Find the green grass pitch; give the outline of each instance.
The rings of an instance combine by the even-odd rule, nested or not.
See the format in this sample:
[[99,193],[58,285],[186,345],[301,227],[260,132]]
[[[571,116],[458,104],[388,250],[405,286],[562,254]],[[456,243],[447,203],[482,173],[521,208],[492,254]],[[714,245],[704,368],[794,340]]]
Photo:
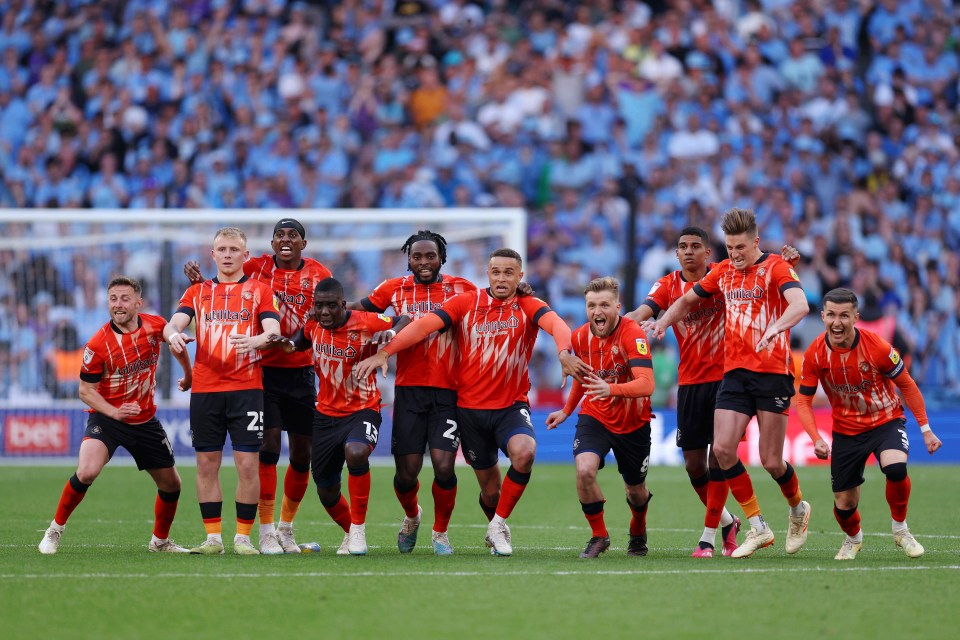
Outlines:
[[[485,521],[476,503],[478,491],[471,470],[459,469],[459,503],[449,532],[457,555],[438,559],[431,554],[429,531],[432,514],[428,471],[423,473],[421,495],[426,512],[416,552],[402,557],[394,547],[401,514],[392,490],[390,467],[374,467],[368,529],[369,556],[340,558],[333,554],[342,537],[310,490],[297,517],[298,541],[319,541],[322,553],[279,557],[199,557],[147,553],[155,491],[148,476],[130,467],[107,467],[71,519],[56,556],[42,556],[36,551],[70,467],[0,467],[0,617],[6,638],[492,638],[807,638],[955,638],[960,617],[960,502],[957,466],[912,466],[911,528],[927,551],[921,559],[909,560],[893,545],[883,477],[875,467],[868,469],[861,505],[866,545],[853,564],[832,560],[843,538],[833,517],[828,469],[799,469],[801,485],[813,508],[808,545],[796,556],[785,555],[786,506],[774,482],[760,469],[750,470],[763,508],[777,535],[775,546],[748,560],[695,560],[688,557],[701,532],[703,511],[681,468],[654,467],[648,481],[654,496],[648,520],[651,554],[644,559],[625,556],[628,516],[618,475],[609,467],[600,474],[608,502],[606,511],[613,547],[600,559],[587,562],[576,557],[590,535],[576,498],[572,465],[539,465],[512,519],[514,557],[492,558],[483,544]],[[184,491],[171,536],[188,546],[203,539],[191,467],[184,467]],[[225,506],[225,541],[233,539],[233,498]],[[234,470],[224,468],[225,494],[232,497]],[[732,498],[727,505],[741,515]]]

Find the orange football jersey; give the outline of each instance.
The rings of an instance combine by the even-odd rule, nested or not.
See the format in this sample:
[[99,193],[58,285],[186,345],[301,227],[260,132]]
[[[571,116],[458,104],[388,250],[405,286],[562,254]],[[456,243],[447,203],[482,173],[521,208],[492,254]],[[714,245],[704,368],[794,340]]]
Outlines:
[[[645,332],[632,320],[621,317],[615,330],[610,336],[600,338],[591,333],[589,324],[583,325],[572,334],[573,353],[589,365],[597,376],[612,384],[627,383],[633,379],[632,367],[652,367],[651,351]],[[611,432],[622,434],[637,430],[651,420],[651,406],[649,397],[628,398],[611,396],[602,398],[585,394],[580,406],[580,412],[596,419]]]
[[379,369],[360,381],[353,373],[354,365],[377,352],[377,346],[371,344],[371,339],[376,332],[392,329],[395,319],[383,315],[360,311],[347,311],[347,316],[343,325],[332,330],[324,329],[314,320],[308,320],[302,333],[312,344],[311,356],[314,368],[320,380],[316,406],[318,411],[329,416],[342,417],[364,409],[380,410],[381,398],[376,382]]
[[148,420],[156,413],[154,397],[155,389],[155,375],[163,338],[163,330],[167,320],[158,316],[139,313],[139,326],[134,332],[122,333],[111,320],[93,335],[84,348],[80,376],[81,380],[90,383],[98,383],[97,390],[106,401],[117,408],[128,402],[136,402],[140,407],[140,413],[127,421],[137,425]]
[[441,309],[434,312],[443,320],[445,327],[456,331],[457,350],[460,358],[458,396],[458,406],[473,409],[504,409],[519,401],[528,402],[527,395],[530,387],[528,366],[539,329],[537,321],[551,310],[544,300],[531,296],[518,296],[505,301],[492,296],[487,288],[457,295],[446,302]]
[[[476,286],[467,279],[442,274],[438,282],[429,284],[418,283],[412,274],[404,277],[385,280],[361,303],[368,311],[381,312],[391,306],[397,315],[408,315],[413,321],[439,308],[447,300],[458,294],[476,290]],[[423,342],[397,353],[396,386],[422,386],[451,389],[456,389],[458,361],[455,338],[450,331],[430,335]]]
[[196,320],[196,359],[193,371],[193,391],[198,392],[216,392],[262,388],[261,355],[257,350],[245,354],[238,353],[229,340],[230,334],[259,335],[262,331],[261,320],[267,318],[279,319],[278,305],[269,286],[260,281],[245,276],[238,282],[220,283],[216,278],[191,285],[180,300],[177,311],[187,314]]
[[898,352],[883,338],[866,330],[857,329],[852,348],[844,350],[829,346],[825,334],[821,334],[807,349],[803,358],[800,394],[815,395],[818,383],[822,385],[832,407],[833,431],[847,435],[853,435],[869,430],[903,416],[904,410],[892,379],[904,372],[905,366]]
[[[244,274],[268,284],[277,299],[282,335],[290,337],[303,327],[308,313],[313,308],[314,292],[317,283],[331,276],[331,272],[317,260],[303,258],[299,268],[295,270],[285,270],[277,267],[274,254],[265,255],[249,259],[243,263]],[[263,352],[261,364],[265,366],[287,368],[311,366],[310,354],[306,352],[295,352],[288,354],[280,349],[272,349]]]
[[757,262],[744,270],[737,270],[728,258],[709,271],[693,288],[700,297],[707,298],[721,292],[725,299],[724,350],[724,372],[741,369],[756,372],[793,375],[789,331],[783,331],[772,340],[772,348],[757,352],[756,347],[769,325],[781,315],[788,305],[783,293],[788,289],[801,286],[798,276],[789,263],[778,257],[765,252]]
[[[680,385],[688,385],[719,381],[723,378],[724,366],[724,299],[722,294],[718,293],[703,299],[701,303],[672,326],[680,348],[678,380]],[[654,313],[654,319],[691,289],[696,283],[684,280],[682,272],[678,270],[661,278],[653,285],[644,302]]]

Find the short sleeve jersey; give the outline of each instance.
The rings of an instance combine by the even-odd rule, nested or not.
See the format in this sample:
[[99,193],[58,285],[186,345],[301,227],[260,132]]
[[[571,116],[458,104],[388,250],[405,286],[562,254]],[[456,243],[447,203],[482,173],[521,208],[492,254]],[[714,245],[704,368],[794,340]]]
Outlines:
[[[678,381],[680,385],[692,385],[722,380],[724,368],[724,297],[719,292],[702,299],[701,303],[672,326],[680,348]],[[681,271],[676,271],[661,278],[653,285],[643,304],[650,307],[654,313],[654,319],[662,311],[667,309],[692,288],[695,283],[684,279]]]
[[[439,308],[447,300],[461,293],[476,290],[476,285],[465,279],[442,274],[438,282],[428,284],[418,283],[412,274],[401,278],[388,279],[381,283],[362,303],[368,311],[380,312],[392,307],[397,315],[407,315],[414,321]],[[396,386],[423,386],[450,389],[456,389],[458,362],[455,337],[451,332],[438,332],[427,337],[424,341],[398,353]]]
[[[583,325],[572,334],[573,353],[589,365],[597,376],[612,384],[628,383],[633,379],[632,367],[652,368],[651,350],[645,333],[632,319],[620,318],[617,327],[612,334],[604,338],[597,337],[590,330],[590,324]],[[651,419],[650,397],[629,398],[612,396],[603,398],[585,395],[580,408],[580,413],[593,417],[613,433],[624,434],[637,430]]]
[[857,330],[851,349],[840,349],[830,346],[824,333],[815,339],[803,355],[800,394],[813,395],[821,382],[832,407],[833,431],[847,435],[855,435],[902,417],[904,413],[901,402],[892,380],[903,373],[905,366],[898,352],[885,340],[876,334],[865,330]]
[[[331,277],[331,272],[318,261],[311,259],[302,259],[299,269],[293,270],[285,270],[277,267],[275,256],[265,254],[258,257],[248,259],[243,265],[244,273],[250,277],[265,283],[272,289],[277,300],[282,336],[293,336],[305,323],[307,314],[312,308],[316,284],[325,279]],[[263,351],[261,364],[264,366],[286,368],[306,367],[311,365],[309,352],[295,352],[288,354],[279,348]]]
[[447,301],[442,308],[434,312],[443,320],[445,327],[456,331],[457,348],[460,358],[458,396],[458,406],[471,409],[504,409],[519,401],[526,402],[530,386],[528,368],[539,328],[537,324],[540,318],[551,310],[544,300],[531,296],[520,296],[503,301],[493,296],[487,288],[458,295]]
[[244,276],[239,282],[220,283],[216,278],[191,285],[180,300],[177,311],[187,314],[196,320],[196,357],[193,373],[193,391],[201,393],[254,389],[262,389],[261,355],[259,350],[240,354],[228,339],[231,334],[254,336],[262,333],[261,320],[268,318],[279,319],[278,305],[269,286],[259,281]]
[[383,315],[359,311],[348,311],[343,325],[334,329],[324,329],[314,320],[309,320],[304,327],[304,337],[311,341],[313,366],[320,380],[316,406],[317,410],[326,415],[336,417],[346,416],[364,409],[380,410],[381,398],[376,382],[377,370],[362,380],[357,380],[353,373],[354,365],[377,352],[377,346],[370,343],[374,333],[389,329],[394,325],[393,319]]
[[709,271],[693,288],[702,299],[721,293],[725,299],[724,352],[724,372],[741,369],[761,373],[783,374],[793,376],[793,370],[788,331],[781,332],[772,341],[772,348],[758,353],[755,348],[769,325],[779,318],[788,305],[783,293],[788,289],[801,287],[799,278],[789,263],[778,256],[764,253],[756,263],[741,271],[735,268],[728,258]]
[[155,388],[155,374],[163,340],[163,330],[167,320],[158,316],[139,313],[138,328],[130,333],[124,333],[111,321],[99,329],[86,344],[83,352],[80,377],[84,382],[97,383],[97,391],[111,406],[118,407],[125,403],[134,402],[139,405],[141,411],[127,422],[135,424],[143,423],[152,418],[156,411],[154,398]]

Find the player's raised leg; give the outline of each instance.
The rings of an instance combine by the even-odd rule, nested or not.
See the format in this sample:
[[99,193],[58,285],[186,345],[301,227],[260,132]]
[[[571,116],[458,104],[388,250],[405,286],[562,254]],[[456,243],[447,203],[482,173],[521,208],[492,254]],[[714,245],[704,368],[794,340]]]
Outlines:
[[789,555],[799,551],[806,541],[811,510],[810,504],[804,501],[796,472],[792,465],[783,460],[783,446],[786,434],[787,414],[762,410],[758,410],[757,417],[760,434],[759,450],[761,461],[764,467],[777,483],[790,508],[789,515],[788,531],[785,544],[785,550]]
[[582,451],[575,456],[577,492],[582,511],[591,529],[591,536],[586,545],[584,551],[580,553],[579,558],[597,558],[610,547],[610,539],[604,519],[604,506],[605,500],[596,478],[600,467],[602,453],[591,451]]

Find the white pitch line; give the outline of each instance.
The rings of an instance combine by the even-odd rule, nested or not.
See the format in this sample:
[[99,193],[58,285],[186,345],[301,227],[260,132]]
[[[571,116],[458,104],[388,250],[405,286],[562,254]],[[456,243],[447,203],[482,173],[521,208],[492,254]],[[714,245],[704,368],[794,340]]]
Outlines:
[[923,565],[900,566],[895,565],[879,567],[828,567],[824,566],[793,568],[692,569],[616,570],[552,570],[538,571],[534,570],[512,571],[415,571],[379,572],[365,571],[344,573],[327,571],[311,572],[278,572],[266,573],[260,572],[200,574],[192,572],[142,573],[84,573],[0,574],[0,580],[91,579],[191,578],[230,579],[251,578],[288,578],[295,577],[314,578],[331,577],[344,578],[425,577],[491,577],[543,575],[554,576],[593,576],[675,575],[795,573],[837,573],[889,571],[960,570],[960,565],[935,566]]

